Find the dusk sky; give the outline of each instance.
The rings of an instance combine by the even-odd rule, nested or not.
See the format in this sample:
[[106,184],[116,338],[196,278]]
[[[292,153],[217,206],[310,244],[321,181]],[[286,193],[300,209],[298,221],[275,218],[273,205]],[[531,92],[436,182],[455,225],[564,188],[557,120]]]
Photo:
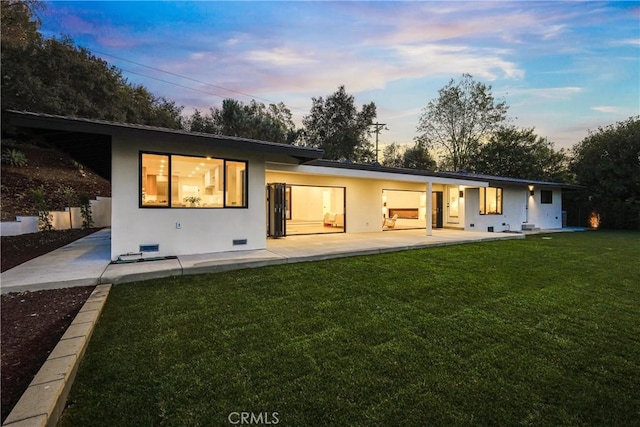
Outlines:
[[[117,67],[130,82],[146,86],[151,92],[185,106],[185,113],[220,105],[223,98],[234,98],[247,103],[253,98],[266,103],[283,101],[291,110],[298,127],[311,105],[311,97],[328,96],[343,84],[359,105],[373,101],[378,106],[378,120],[390,129],[381,134],[381,142],[412,144],[421,110],[451,78],[458,79],[464,72],[493,87],[494,96],[504,99],[510,107],[509,114],[516,126],[536,128],[536,132],[554,142],[557,148],[569,147],[586,137],[588,131],[640,114],[640,2],[332,2],[46,2],[46,10],[39,12],[44,36],[66,35]],[[164,73],[138,64],[174,73]]]

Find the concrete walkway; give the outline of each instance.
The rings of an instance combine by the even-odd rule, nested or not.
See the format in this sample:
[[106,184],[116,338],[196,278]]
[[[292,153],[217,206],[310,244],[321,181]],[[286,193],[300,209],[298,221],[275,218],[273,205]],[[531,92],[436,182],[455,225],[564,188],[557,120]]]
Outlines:
[[524,234],[460,231],[444,229],[434,230],[432,236],[425,236],[425,230],[402,230],[372,233],[290,236],[283,239],[268,239],[266,250],[259,250],[179,256],[175,259],[119,264],[110,264],[110,229],[104,229],[42,256],[6,271],[0,275],[1,293],[94,285],[105,283],[116,284],[178,275],[195,274],[333,258],[372,254],[421,248],[484,241],[525,238]]

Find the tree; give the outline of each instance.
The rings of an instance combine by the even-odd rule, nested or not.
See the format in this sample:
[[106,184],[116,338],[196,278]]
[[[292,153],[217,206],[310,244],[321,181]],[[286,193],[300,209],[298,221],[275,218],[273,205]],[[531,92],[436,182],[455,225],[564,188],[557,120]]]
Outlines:
[[9,47],[13,48],[24,49],[40,40],[41,36],[39,32],[40,22],[36,15],[35,11],[43,8],[42,4],[34,0],[21,1],[11,0],[4,0],[0,9],[1,34],[1,44],[3,48]]
[[393,167],[433,171],[436,167],[436,163],[423,143],[417,141],[413,147],[403,147],[398,144],[393,143],[385,147],[383,151],[383,160],[382,164],[389,167]]
[[414,146],[405,150],[403,157],[403,167],[411,169],[417,169],[430,171],[434,171],[436,168],[436,162],[431,156],[426,146],[423,142],[417,141]]
[[290,110],[282,103],[266,105],[253,100],[247,105],[233,99],[224,99],[221,107],[211,108],[208,115],[204,115],[197,109],[192,116],[186,120],[190,130],[195,131],[241,137],[290,144],[296,140],[298,133],[293,122]]
[[321,97],[312,99],[311,113],[303,118],[303,128],[301,136],[302,141],[306,146],[324,149],[324,158],[334,160],[344,159],[359,162],[371,162],[375,157],[372,144],[368,140],[370,133],[370,126],[376,117],[376,107],[374,103],[364,104],[360,111],[357,110],[354,97],[346,93],[344,86],[340,86],[336,92],[325,99]]
[[600,215],[600,226],[607,228],[620,228],[640,230],[640,116],[635,116],[614,125],[607,126],[589,134],[586,138],[572,148],[573,157],[570,168],[575,174],[578,183],[587,187],[581,194],[586,210]]
[[146,88],[129,84],[120,70],[81,47],[77,47],[70,38],[43,38],[39,32],[39,23],[33,10],[42,6],[40,2],[14,0],[2,3],[2,89],[1,108],[118,121],[175,128],[181,128],[181,109],[172,102],[154,96]]
[[534,132],[534,128],[525,128],[519,129],[513,126],[502,126],[489,137],[489,142],[480,147],[477,155],[470,164],[472,171],[483,174],[535,180],[558,181],[565,181],[569,180],[567,168],[567,157],[563,150],[555,151],[551,142],[544,138],[537,136]]
[[479,147],[500,124],[505,121],[508,107],[504,101],[497,102],[492,95],[490,86],[474,81],[470,74],[463,74],[461,80],[457,82],[452,79],[444,88],[440,89],[438,98],[433,100],[424,108],[417,127],[419,135],[417,140],[423,143],[429,148],[444,151],[444,163],[455,170],[459,170],[468,168]]
[[382,164],[383,166],[400,168],[404,166],[403,156],[406,150],[397,143],[392,143],[383,148],[383,157]]

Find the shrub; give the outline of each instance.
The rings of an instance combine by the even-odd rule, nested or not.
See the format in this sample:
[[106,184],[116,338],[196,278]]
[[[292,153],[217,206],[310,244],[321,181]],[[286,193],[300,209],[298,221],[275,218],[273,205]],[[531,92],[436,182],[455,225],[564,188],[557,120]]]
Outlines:
[[18,150],[14,149],[5,149],[2,153],[2,164],[8,165],[14,167],[23,167],[27,165],[28,161],[26,155],[22,152]]
[[43,185],[41,185],[35,189],[31,189],[31,193],[34,199],[36,207],[38,211],[39,227],[41,231],[49,231],[53,230],[52,219],[53,217],[50,213],[49,206],[45,199],[45,190]]
[[77,197],[76,191],[72,187],[68,186],[61,186],[58,191],[62,196],[66,204],[69,209],[69,221],[70,223],[69,228],[73,230],[72,215],[71,207],[76,203]]
[[80,210],[83,222],[82,223],[82,229],[94,227],[91,208],[89,196],[82,194],[80,197]]

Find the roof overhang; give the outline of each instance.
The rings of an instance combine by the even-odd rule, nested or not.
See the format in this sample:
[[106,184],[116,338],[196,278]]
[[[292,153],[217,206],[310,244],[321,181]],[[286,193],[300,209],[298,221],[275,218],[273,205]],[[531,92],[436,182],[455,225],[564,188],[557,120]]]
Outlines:
[[556,188],[559,189],[576,190],[584,188],[583,186],[557,182],[553,182],[515,178],[476,174],[461,172],[441,172],[440,175],[446,176],[454,178],[455,177],[468,180],[482,182],[488,182],[490,186],[494,187],[505,186],[529,187],[550,189]]
[[182,142],[193,142],[223,148],[288,156],[294,159],[299,163],[305,163],[322,157],[324,150],[236,137],[193,132],[135,124],[111,122],[102,120],[71,117],[10,110],[3,112],[4,119],[11,125],[21,128],[53,130],[59,132],[114,136],[124,136],[146,138],[152,138],[157,141]]
[[267,162],[267,171],[274,171],[310,175],[317,175],[345,177],[364,179],[398,181],[410,183],[430,183],[477,187],[485,187],[489,185],[487,182],[481,182],[457,178],[441,176],[437,173],[422,170],[401,168],[394,168],[375,165],[347,163],[327,160],[315,160],[302,165],[280,164]]

